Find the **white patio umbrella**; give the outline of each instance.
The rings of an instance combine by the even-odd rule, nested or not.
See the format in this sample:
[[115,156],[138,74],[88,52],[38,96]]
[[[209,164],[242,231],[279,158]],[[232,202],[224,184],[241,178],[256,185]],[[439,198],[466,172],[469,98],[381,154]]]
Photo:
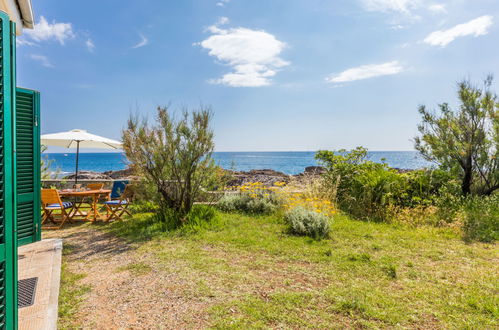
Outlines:
[[51,134],[45,134],[41,136],[41,144],[48,146],[56,146],[68,148],[77,148],[76,157],[76,167],[75,184],[77,183],[79,151],[80,148],[91,148],[114,149],[121,149],[122,145],[121,142],[96,135],[89,133],[85,130],[75,129],[71,131]]

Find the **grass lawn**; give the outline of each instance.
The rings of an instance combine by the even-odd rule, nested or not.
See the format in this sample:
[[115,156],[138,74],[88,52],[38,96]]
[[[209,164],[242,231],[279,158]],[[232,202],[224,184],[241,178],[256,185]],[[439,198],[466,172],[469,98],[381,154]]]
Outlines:
[[69,324],[90,327],[124,326],[129,327],[301,328],[312,327],[326,328],[363,327],[472,328],[499,328],[499,250],[496,244],[465,244],[452,229],[421,228],[417,229],[391,225],[356,221],[338,215],[332,225],[331,239],[316,241],[306,237],[289,236],[285,232],[285,226],[277,216],[248,216],[237,214],[220,214],[218,224],[209,229],[157,235],[151,229],[143,230],[149,215],[143,214],[129,220],[106,225],[76,225],[58,232],[46,233],[46,237],[63,237],[70,247],[65,254],[63,274],[62,289],[61,307],[68,303],[67,299],[81,301],[79,311],[61,313],[61,325]]

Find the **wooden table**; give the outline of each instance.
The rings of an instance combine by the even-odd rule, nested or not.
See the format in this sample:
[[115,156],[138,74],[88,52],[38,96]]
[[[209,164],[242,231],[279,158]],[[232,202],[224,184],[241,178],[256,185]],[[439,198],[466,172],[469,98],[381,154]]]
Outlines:
[[[102,215],[98,212],[97,203],[100,196],[105,195],[110,195],[112,190],[103,189],[98,190],[86,190],[82,191],[70,190],[65,190],[59,191],[60,197],[72,197],[75,199],[73,215],[71,216],[73,217],[78,214],[83,215],[79,210],[82,204],[85,197],[91,197],[92,199],[91,210],[86,216],[84,220],[97,221],[98,219],[102,219]],[[76,201],[79,197],[80,201]]]

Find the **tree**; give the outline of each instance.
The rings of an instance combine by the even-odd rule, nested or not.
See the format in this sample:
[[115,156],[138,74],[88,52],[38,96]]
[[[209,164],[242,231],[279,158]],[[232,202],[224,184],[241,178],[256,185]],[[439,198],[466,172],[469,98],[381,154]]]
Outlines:
[[[57,177],[59,173],[59,169],[53,170],[54,164],[54,160],[49,159],[47,155],[46,157],[41,157],[41,162],[40,166],[41,178],[43,180],[48,180],[54,177],[57,178]],[[43,145],[41,145],[41,149],[40,153],[43,154],[47,149],[47,147]]]
[[150,125],[146,119],[133,116],[129,118],[127,128],[122,131],[123,148],[134,172],[144,178],[146,182],[154,186],[159,195],[160,206],[164,209],[173,210],[181,221],[185,221],[187,215],[190,211],[196,197],[199,193],[203,184],[209,180],[214,171],[214,164],[211,155],[214,148],[213,133],[209,126],[212,114],[209,108],[202,108],[191,112],[184,110],[181,117],[177,119],[171,115],[166,107],[157,107],[157,121],[156,125]]
[[422,116],[422,122],[418,127],[420,135],[415,138],[415,148],[428,160],[438,163],[443,169],[451,171],[460,178],[462,194],[467,195],[473,193],[480,195],[489,195],[499,188],[499,108],[498,97],[490,90],[493,78],[489,75],[482,86],[476,86],[466,79],[458,84],[458,96],[460,103],[458,111],[453,111],[447,103],[439,104],[439,114],[428,111],[424,105],[420,106],[419,111]]

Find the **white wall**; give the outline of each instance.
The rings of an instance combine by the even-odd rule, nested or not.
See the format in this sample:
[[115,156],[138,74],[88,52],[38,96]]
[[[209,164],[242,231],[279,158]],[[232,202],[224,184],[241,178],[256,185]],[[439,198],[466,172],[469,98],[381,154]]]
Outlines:
[[5,12],[9,15],[10,19],[16,23],[16,35],[20,35],[22,34],[23,24],[21,18],[21,14],[17,4],[17,0],[0,0],[0,10]]

